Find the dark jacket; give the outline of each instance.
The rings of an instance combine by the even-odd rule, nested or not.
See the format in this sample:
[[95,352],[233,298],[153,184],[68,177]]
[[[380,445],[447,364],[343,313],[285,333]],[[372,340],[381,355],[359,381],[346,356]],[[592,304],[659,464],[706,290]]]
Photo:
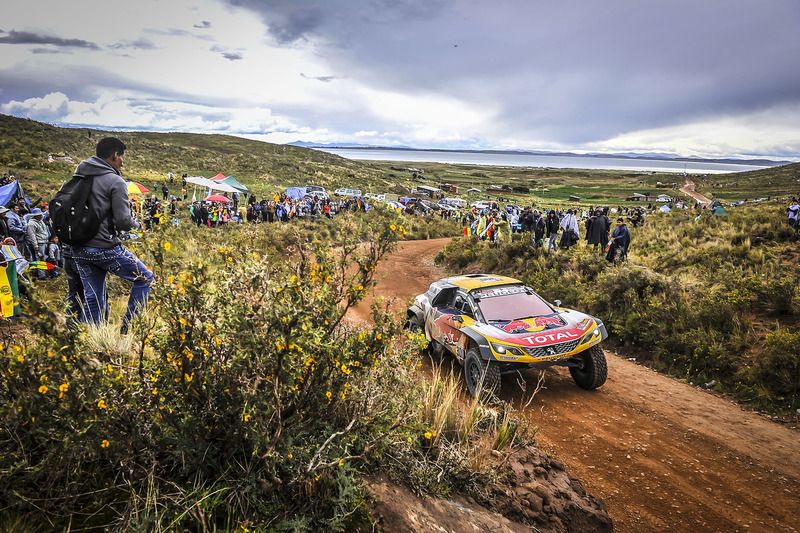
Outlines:
[[609,218],[602,214],[598,216],[594,216],[587,221],[587,233],[586,237],[588,244],[600,244],[605,245],[608,238],[608,234],[611,224]]
[[546,234],[548,237],[555,234],[558,234],[560,230],[560,221],[557,215],[553,215],[552,217],[548,214],[549,215],[545,218]]
[[89,159],[81,162],[76,169],[75,174],[86,176],[94,176],[90,204],[101,218],[98,234],[81,246],[105,249],[112,248],[122,243],[116,232],[141,228],[140,224],[132,218],[128,193],[125,183],[116,168],[106,161],[94,155]]
[[611,236],[613,240],[613,245],[615,245],[626,250],[627,250],[631,241],[630,233],[626,225],[622,224],[621,226],[617,226],[614,230]]

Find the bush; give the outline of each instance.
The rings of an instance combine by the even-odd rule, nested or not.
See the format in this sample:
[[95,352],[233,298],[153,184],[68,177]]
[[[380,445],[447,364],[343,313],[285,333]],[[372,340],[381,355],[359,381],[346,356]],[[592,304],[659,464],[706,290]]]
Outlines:
[[358,489],[358,463],[369,457],[407,419],[414,390],[405,385],[411,357],[391,343],[400,329],[383,303],[373,304],[374,329],[364,332],[344,324],[346,310],[362,300],[373,280],[375,265],[393,247],[401,232],[387,217],[364,225],[357,217],[344,218],[336,250],[329,241],[310,241],[296,234],[290,244],[295,253],[293,261],[274,260],[243,238],[193,259],[178,257],[175,251],[186,244],[152,239],[141,255],[151,258],[160,282],[154,287],[150,309],[135,328],[137,354],[94,353],[88,350],[87,332],[67,330],[57,313],[34,301],[28,311],[36,334],[15,344],[3,343],[0,390],[0,477],[5,510],[56,529],[101,529],[144,531],[189,528],[227,529],[233,524],[271,524],[271,528],[335,529],[355,519],[365,520]]

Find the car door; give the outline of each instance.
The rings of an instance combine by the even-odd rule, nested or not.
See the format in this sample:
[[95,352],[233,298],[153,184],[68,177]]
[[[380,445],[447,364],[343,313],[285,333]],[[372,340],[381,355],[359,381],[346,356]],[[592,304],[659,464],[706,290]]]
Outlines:
[[472,323],[474,320],[474,312],[468,298],[467,294],[462,291],[458,291],[455,295],[452,306],[451,313],[443,317],[440,322],[440,327],[442,331],[442,344],[454,355],[458,356],[458,347],[463,335],[461,329],[465,324],[465,322]]

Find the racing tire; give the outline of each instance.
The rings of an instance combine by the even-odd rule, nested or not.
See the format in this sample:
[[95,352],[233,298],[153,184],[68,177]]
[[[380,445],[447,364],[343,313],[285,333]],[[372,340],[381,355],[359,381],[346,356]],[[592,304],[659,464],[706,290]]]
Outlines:
[[582,367],[569,367],[570,372],[574,380],[578,386],[586,390],[592,390],[597,388],[604,384],[607,378],[607,362],[603,351],[599,344],[582,352],[575,357],[582,359]]
[[466,385],[471,396],[476,397],[480,394],[481,398],[491,397],[499,390],[501,382],[501,378],[499,366],[495,362],[482,360],[478,348],[470,348],[466,355],[463,368]]

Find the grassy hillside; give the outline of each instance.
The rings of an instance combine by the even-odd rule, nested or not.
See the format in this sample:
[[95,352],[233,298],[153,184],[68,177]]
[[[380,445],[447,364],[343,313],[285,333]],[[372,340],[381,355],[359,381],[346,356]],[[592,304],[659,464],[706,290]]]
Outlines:
[[232,136],[176,133],[118,132],[57,127],[25,119],[0,114],[0,167],[23,179],[30,197],[51,192],[74,170],[74,165],[62,162],[46,163],[48,154],[69,154],[76,162],[93,155],[97,141],[106,136],[116,136],[126,143],[125,178],[151,185],[153,181],[165,181],[168,174],[212,177],[221,172],[226,175],[233,175],[260,196],[288,186],[302,186],[312,183],[327,187],[375,185],[392,186],[383,182],[382,173],[369,166],[320,151],[297,147],[260,142]]
[[705,180],[696,180],[696,190],[709,197],[715,196],[724,202],[730,202],[742,200],[752,200],[756,198],[773,198],[787,196],[800,196],[800,163],[794,163],[778,167],[754,171],[710,176]]

